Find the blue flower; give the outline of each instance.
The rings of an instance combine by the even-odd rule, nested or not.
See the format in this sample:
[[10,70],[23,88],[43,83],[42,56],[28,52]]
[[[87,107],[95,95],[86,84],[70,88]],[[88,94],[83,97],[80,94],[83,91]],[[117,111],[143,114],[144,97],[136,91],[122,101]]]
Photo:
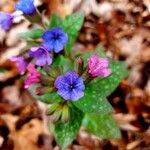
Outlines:
[[22,11],[23,13],[28,15],[32,15],[35,11],[36,10],[34,4],[34,0],[20,0],[16,5],[15,3],[15,8],[18,10]]
[[54,84],[57,89],[58,89],[57,93],[66,100],[70,100],[75,101],[79,100],[80,98],[84,96],[84,92],[85,86],[82,78],[80,77],[79,76],[75,71],[70,71],[68,72],[64,75],[58,76],[56,79]]
[[30,49],[29,54],[30,57],[33,57],[36,65],[41,66],[50,65],[52,62],[52,58],[51,58],[49,53],[47,49],[41,46],[42,47],[34,47]]
[[59,53],[62,49],[63,50],[64,47],[68,40],[68,37],[66,33],[62,31],[62,29],[58,27],[57,27],[55,28],[54,28],[45,32],[42,36],[42,37],[44,41],[43,46],[47,47],[49,50],[54,50],[55,53]]
[[0,24],[1,28],[5,30],[6,31],[8,31],[12,25],[13,21],[13,16],[10,14],[4,12],[0,12]]

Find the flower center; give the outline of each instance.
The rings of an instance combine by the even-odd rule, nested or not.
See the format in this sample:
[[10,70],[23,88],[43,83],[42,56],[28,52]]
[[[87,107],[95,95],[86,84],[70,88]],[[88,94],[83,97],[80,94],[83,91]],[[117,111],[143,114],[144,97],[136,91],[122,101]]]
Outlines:
[[53,38],[55,39],[53,40],[57,40],[59,37],[59,35],[58,34],[54,34]]
[[71,84],[70,87],[71,91],[72,90],[74,89],[74,85]]

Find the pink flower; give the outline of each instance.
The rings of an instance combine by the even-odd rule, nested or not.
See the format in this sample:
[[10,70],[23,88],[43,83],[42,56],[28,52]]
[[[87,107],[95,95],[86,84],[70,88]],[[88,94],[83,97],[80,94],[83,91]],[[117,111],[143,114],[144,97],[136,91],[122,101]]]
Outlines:
[[26,68],[28,63],[27,62],[24,58],[25,57],[19,56],[15,56],[9,59],[11,60],[11,61],[16,63],[16,65],[21,75],[22,75],[26,72]]
[[95,54],[91,56],[88,61],[88,73],[89,73],[91,77],[96,77],[100,76],[105,77],[109,76],[111,72],[111,69],[108,68],[109,64],[109,60],[106,58],[101,58],[96,54]]
[[41,76],[40,72],[38,72],[33,64],[29,64],[27,67],[28,72],[27,77],[24,82],[25,86],[23,87],[28,88],[33,84],[40,82],[40,78]]

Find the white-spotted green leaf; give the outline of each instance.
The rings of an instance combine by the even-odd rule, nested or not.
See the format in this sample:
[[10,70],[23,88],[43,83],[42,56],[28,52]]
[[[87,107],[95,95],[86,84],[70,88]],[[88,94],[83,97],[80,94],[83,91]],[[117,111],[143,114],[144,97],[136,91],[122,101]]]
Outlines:
[[105,139],[109,139],[120,138],[121,136],[119,128],[118,128],[116,123],[112,116],[109,114],[103,114],[99,115],[95,114],[86,114],[84,119],[83,121],[83,125],[87,130],[89,132],[101,138]]
[[112,112],[112,110],[113,110],[111,105],[110,104],[107,100],[105,96],[100,92],[98,88],[94,88],[91,86],[87,86],[85,90],[84,95],[82,98],[77,101],[73,102],[73,104],[81,110],[86,113],[106,113],[104,114]]
[[61,146],[62,149],[64,149],[72,143],[72,142],[75,138],[80,128],[82,121],[83,117],[83,113],[77,109],[70,109],[70,118],[69,122],[65,123],[57,123],[54,128],[54,133],[57,144]]
[[71,50],[76,39],[81,28],[83,24],[84,18],[84,14],[82,13],[75,13],[73,14],[65,17],[65,18],[63,22],[63,27],[64,33],[65,31],[68,35],[69,39],[67,45],[65,46],[65,50],[67,51],[71,51]]
[[127,72],[126,66],[123,62],[115,61],[110,61],[110,65],[109,66],[112,70],[112,72],[110,76],[105,78],[96,78],[88,85],[91,86],[94,88],[98,88],[100,93],[101,93],[106,96],[109,96],[117,87],[122,79],[126,77],[128,74],[128,70]]

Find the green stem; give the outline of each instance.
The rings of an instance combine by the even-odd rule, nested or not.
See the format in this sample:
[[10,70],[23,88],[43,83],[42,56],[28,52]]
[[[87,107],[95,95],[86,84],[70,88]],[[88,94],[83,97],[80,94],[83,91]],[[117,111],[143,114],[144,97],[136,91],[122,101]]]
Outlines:
[[42,16],[38,10],[37,8],[36,10],[37,14],[41,20],[40,24],[46,31],[47,28],[44,23],[43,20]]

